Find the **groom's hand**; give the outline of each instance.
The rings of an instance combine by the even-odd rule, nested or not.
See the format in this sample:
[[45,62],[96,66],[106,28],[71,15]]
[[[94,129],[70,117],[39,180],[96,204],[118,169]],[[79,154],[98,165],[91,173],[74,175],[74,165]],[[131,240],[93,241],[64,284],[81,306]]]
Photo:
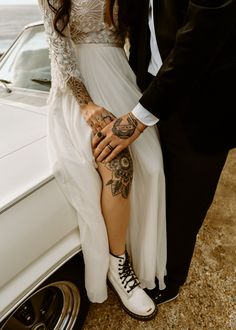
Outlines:
[[146,127],[145,125],[138,121],[132,113],[128,113],[128,114],[116,119],[110,123],[94,136],[92,142],[92,146],[94,150],[94,156],[96,161],[100,162],[104,161],[109,162],[117,156],[121,151],[129,146],[133,141],[137,139],[142,132]]

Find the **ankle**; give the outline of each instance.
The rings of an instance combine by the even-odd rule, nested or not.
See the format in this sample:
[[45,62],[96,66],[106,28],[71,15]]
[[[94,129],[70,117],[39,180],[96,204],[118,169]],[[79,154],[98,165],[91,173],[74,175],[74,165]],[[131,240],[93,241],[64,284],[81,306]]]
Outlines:
[[121,252],[121,250],[119,251],[110,251],[110,254],[114,257],[123,257],[125,255],[126,251],[127,250],[123,250],[123,252]]

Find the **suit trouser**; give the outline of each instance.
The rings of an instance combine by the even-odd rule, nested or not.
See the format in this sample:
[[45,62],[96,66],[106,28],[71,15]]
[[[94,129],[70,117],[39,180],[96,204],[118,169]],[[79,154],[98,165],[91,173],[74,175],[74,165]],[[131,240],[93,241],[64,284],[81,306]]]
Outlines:
[[187,277],[189,268],[195,245],[196,237],[214,197],[215,192],[219,178],[227,157],[228,151],[201,152],[195,149],[186,136],[183,129],[182,125],[177,116],[173,116],[171,119],[165,122],[160,121],[158,125],[163,153],[164,165],[166,180],[167,233],[167,273],[166,284],[175,287],[184,284]]

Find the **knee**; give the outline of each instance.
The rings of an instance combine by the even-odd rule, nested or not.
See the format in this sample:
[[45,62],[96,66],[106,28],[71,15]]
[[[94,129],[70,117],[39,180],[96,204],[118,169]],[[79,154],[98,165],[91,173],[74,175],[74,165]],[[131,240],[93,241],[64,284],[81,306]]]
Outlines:
[[133,176],[133,163],[132,158],[128,149],[125,149],[114,159],[110,162],[106,164],[106,168],[110,171],[111,175],[110,179],[105,184],[111,188],[112,195],[115,196],[120,195],[124,198],[128,198],[130,192]]

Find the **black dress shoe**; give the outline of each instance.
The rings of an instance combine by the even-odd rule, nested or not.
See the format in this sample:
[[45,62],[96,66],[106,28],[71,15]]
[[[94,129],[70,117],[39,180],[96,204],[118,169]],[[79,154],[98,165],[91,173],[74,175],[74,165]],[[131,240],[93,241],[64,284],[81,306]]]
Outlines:
[[159,290],[156,286],[156,288],[152,290],[145,289],[146,293],[151,297],[154,302],[158,305],[171,301],[177,298],[179,294],[179,287],[171,288],[167,288],[163,290]]

